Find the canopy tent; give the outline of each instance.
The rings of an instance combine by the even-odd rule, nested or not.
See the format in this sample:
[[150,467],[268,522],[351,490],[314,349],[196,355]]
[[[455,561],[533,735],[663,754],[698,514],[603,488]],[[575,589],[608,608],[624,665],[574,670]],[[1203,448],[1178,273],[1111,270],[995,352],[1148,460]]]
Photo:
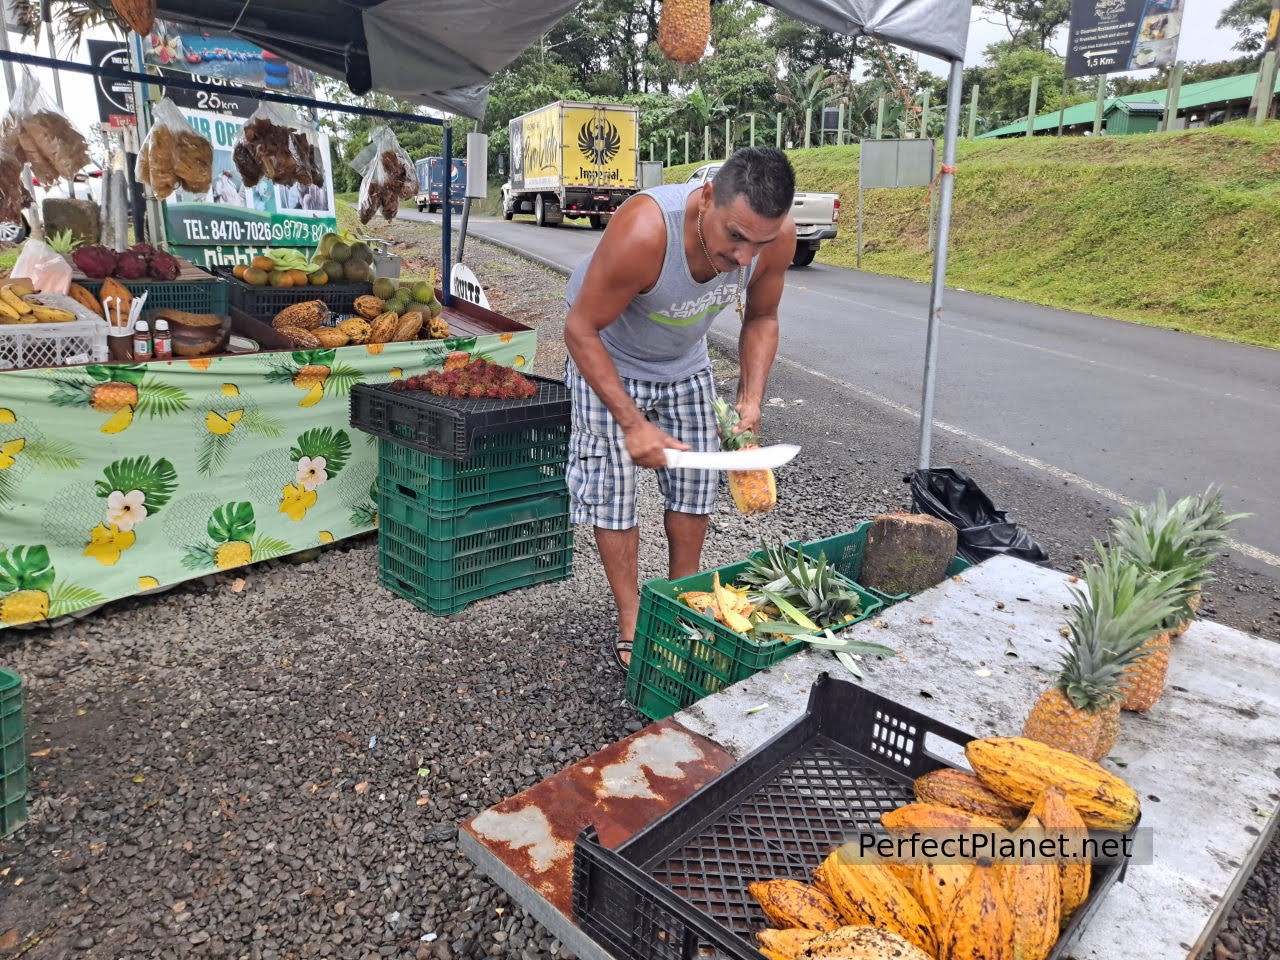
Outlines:
[[[482,117],[489,79],[576,6],[580,0],[271,0],[158,0],[158,16],[237,35],[290,60],[345,81],[357,95],[374,90],[464,116]],[[793,17],[840,34],[875,38],[950,61],[943,158],[939,179],[939,217],[931,285],[917,465],[921,470],[929,467],[935,377],[959,123],[962,69],[973,0],[760,0]],[[445,276],[447,281],[450,212],[447,200],[444,207]],[[450,129],[446,125],[445,152],[451,152]]]

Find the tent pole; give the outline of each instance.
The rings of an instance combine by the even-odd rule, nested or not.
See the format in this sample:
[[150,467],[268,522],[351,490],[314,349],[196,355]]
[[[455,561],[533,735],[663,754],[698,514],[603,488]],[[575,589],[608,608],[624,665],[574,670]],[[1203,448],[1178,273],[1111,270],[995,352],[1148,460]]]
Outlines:
[[946,172],[955,168],[960,115],[963,63],[957,59],[951,63],[944,135],[943,170],[940,175],[939,194],[939,211],[930,296],[924,378],[920,415],[920,431],[917,464],[919,470],[929,469],[931,450],[931,434],[939,337],[954,184],[954,173]]
[[441,278],[442,304],[450,307],[454,301],[451,292],[451,229],[452,225],[451,204],[452,140],[453,124],[451,117],[444,122],[443,139],[443,161],[442,232],[442,259]]

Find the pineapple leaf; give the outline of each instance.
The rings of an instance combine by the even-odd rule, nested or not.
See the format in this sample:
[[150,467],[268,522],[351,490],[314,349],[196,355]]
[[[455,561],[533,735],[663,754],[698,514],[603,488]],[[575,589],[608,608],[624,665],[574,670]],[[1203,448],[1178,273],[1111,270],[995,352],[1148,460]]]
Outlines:
[[210,544],[189,546],[181,561],[183,566],[192,570],[201,570],[215,565],[216,546]]
[[146,375],[146,370],[142,365],[91,365],[85,368],[92,379],[101,383],[112,381],[126,383],[140,387]]
[[285,555],[293,551],[293,547],[281,539],[264,535],[257,535],[251,541],[251,552],[254,560],[268,559]]
[[297,463],[303,456],[312,457],[323,456],[326,461],[326,471],[330,478],[337,476],[350,457],[351,446],[349,437],[345,430],[324,427],[311,429],[300,436],[290,451],[290,458]]
[[50,595],[49,616],[55,618],[87,607],[106,602],[106,598],[101,594],[90,588],[64,582],[55,585]]
[[469,353],[474,350],[477,342],[477,337],[462,337],[458,338],[452,338],[442,341],[446,350],[453,352],[465,352]]
[[26,444],[23,452],[33,463],[46,469],[55,470],[73,470],[79,467],[83,460],[73,445],[64,441],[43,439]]
[[185,410],[191,402],[189,397],[183,390],[170,384],[163,383],[152,376],[140,385],[137,409],[150,417],[168,416]]
[[239,427],[259,436],[272,437],[277,437],[284,431],[281,421],[275,417],[255,409],[246,411],[239,425]]
[[335,363],[331,368],[331,372],[324,385],[325,392],[340,395],[349,393],[353,385],[360,382],[365,378],[363,372],[356,368],[347,364]]
[[11,475],[14,471],[0,471],[0,507],[7,507],[12,501],[16,493],[18,484],[16,478]]
[[242,501],[225,504],[214,511],[207,526],[208,535],[217,543],[224,543],[234,540],[248,541],[256,532],[256,523],[252,503]]
[[55,387],[49,398],[52,404],[59,406],[72,407],[87,406],[90,402],[92,384],[86,381],[62,379],[54,379]]
[[215,434],[205,431],[201,439],[197,464],[199,472],[205,476],[210,476],[220,470],[229,451],[232,434]]
[[266,381],[272,383],[280,383],[291,384],[293,379],[298,373],[297,368],[292,368],[280,366],[274,366],[263,376]]
[[331,366],[336,358],[336,350],[330,349],[328,350],[302,351],[292,353],[293,360],[300,366],[314,365],[323,366]]
[[355,506],[350,513],[349,521],[353,527],[361,528],[370,527],[375,524],[377,513],[376,505],[370,501]]
[[99,497],[106,498],[115,490],[126,492],[137,489],[143,492],[148,513],[155,513],[168,502],[177,486],[177,473],[168,459],[160,458],[153,463],[150,457],[145,455],[140,457],[115,461],[104,469],[104,480],[95,482],[95,491]]

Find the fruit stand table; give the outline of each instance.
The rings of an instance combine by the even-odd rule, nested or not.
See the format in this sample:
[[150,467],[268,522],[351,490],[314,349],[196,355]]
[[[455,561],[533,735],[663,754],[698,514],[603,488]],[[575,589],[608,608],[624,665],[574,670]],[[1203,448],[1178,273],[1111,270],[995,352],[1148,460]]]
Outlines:
[[462,304],[445,314],[458,334],[452,339],[145,363],[21,370],[0,373],[0,512],[4,517],[0,547],[0,627],[59,616],[212,572],[293,552],[370,531],[376,526],[374,488],[378,462],[375,438],[349,427],[349,394],[354,383],[377,383],[440,366],[451,352],[469,353],[527,371],[533,360],[537,333],[520,324]]
[[[1083,960],[1151,960],[1199,956],[1269,841],[1280,800],[1280,685],[1274,681],[1275,646],[1268,640],[1199,620],[1173,645],[1166,694],[1146,715],[1125,714],[1112,768],[1136,789],[1144,803],[1140,831],[1150,831],[1150,863],[1132,862],[1123,882],[1111,886],[1070,955]],[[467,821],[459,828],[460,845],[472,860],[581,959],[602,960],[609,955],[572,922],[572,841],[586,824],[595,823],[603,844],[613,848],[791,723],[804,711],[810,686],[823,670],[839,676],[843,670],[831,655],[804,651],[619,742]],[[1008,558],[994,558],[852,628],[853,635],[899,649],[899,657],[865,664],[866,688],[976,736],[1015,735],[1035,698],[1055,671],[1070,580],[1066,575]]]

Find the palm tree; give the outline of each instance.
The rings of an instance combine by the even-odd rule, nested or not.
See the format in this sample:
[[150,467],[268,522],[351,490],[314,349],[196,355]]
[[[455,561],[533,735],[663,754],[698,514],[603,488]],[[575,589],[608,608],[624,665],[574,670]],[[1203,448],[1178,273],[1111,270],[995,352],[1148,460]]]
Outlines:
[[[66,52],[77,49],[86,32],[95,26],[107,26],[122,37],[127,37],[130,31],[128,27],[105,0],[101,5],[93,0],[51,0],[51,22],[55,38]],[[6,5],[6,15],[14,21],[9,25],[22,27],[23,33],[35,40],[39,40],[42,25],[40,0],[10,0]]]
[[842,78],[829,72],[819,64],[806,69],[803,75],[789,75],[784,78],[771,68],[779,87],[775,97],[784,109],[784,135],[789,139],[798,143],[803,136],[806,118],[811,110],[821,123],[822,109],[826,106],[846,102],[846,97],[840,90]]

